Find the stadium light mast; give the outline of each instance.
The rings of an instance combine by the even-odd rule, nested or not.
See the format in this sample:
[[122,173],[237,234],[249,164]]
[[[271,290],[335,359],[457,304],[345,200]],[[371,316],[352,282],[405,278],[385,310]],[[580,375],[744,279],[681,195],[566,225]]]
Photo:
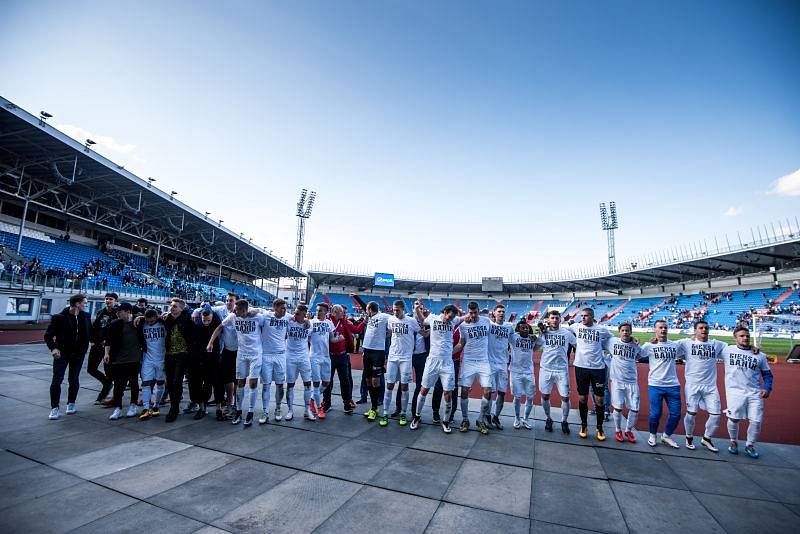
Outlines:
[[[305,221],[310,217],[315,201],[317,193],[314,191],[309,192],[306,188],[302,188],[297,205],[296,216],[298,220],[297,231],[297,239],[296,248],[295,267],[298,271],[302,270],[305,229]],[[295,303],[299,303],[300,285],[300,278],[295,278]]]
[[615,255],[615,248],[614,231],[619,228],[618,223],[616,206],[615,201],[610,201],[608,211],[605,202],[600,202],[600,212],[602,229],[607,232],[608,244],[608,271],[611,275],[616,272]]

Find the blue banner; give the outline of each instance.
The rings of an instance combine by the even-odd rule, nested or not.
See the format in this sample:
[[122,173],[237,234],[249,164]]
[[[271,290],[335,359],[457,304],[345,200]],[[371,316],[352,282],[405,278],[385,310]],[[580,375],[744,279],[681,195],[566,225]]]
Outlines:
[[394,275],[385,273],[375,273],[374,278],[374,286],[379,287],[383,287],[394,288]]

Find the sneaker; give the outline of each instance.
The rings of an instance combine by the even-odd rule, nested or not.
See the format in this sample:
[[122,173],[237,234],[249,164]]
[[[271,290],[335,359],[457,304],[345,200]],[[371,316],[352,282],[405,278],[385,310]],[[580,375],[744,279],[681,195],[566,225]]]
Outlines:
[[570,430],[569,423],[566,421],[562,421],[561,424],[562,433],[567,435],[570,434]]
[[515,418],[512,426],[513,426],[514,429],[520,429],[522,425],[521,421],[519,418]]
[[76,409],[75,403],[68,403],[67,406],[66,413],[67,415],[71,415],[75,414],[77,410]]
[[284,418],[285,421],[291,421],[293,418],[293,411],[290,409],[289,409],[286,414]]
[[662,435],[661,439],[661,443],[665,444],[674,449],[678,449],[679,445],[670,437],[669,437]]
[[136,404],[138,405],[136,406],[142,407],[143,405],[143,400],[141,399],[139,399]]
[[153,417],[157,417],[160,415],[160,411],[158,406],[153,406],[149,411],[151,416]]
[[444,433],[448,434],[451,433],[451,429],[450,425],[449,420],[442,420],[440,424]]
[[110,397],[106,399],[102,401],[101,400],[101,405],[106,407],[110,407],[113,406],[114,402],[113,398]]
[[484,419],[481,419],[477,421],[477,425],[480,433],[483,435],[487,435],[489,434],[489,430]]
[[605,441],[606,439],[603,428],[597,428],[596,431],[596,439],[599,441]]
[[383,415],[380,419],[379,421],[379,425],[382,427],[384,427],[388,426],[389,422],[389,418],[387,415]]
[[261,425],[268,423],[269,419],[268,412],[263,410],[257,422]]
[[93,404],[97,406],[103,404],[104,399],[100,397],[98,397],[94,402]]
[[149,409],[143,409],[139,416],[139,420],[142,421],[149,419],[152,417],[150,412]]
[[248,427],[252,425],[254,417],[254,413],[252,412],[248,412],[243,423],[244,427]]
[[191,401],[183,411],[184,414],[194,413],[198,408],[198,404]]
[[529,422],[528,419],[523,419],[522,422],[522,426],[527,430],[532,430],[532,426]]
[[554,431],[553,430],[553,421],[552,419],[548,417],[546,420],[545,425],[545,431],[550,432]]
[[578,435],[581,439],[586,439],[588,436],[588,429],[587,427],[581,426],[581,428]]
[[122,413],[120,408],[115,408],[111,415],[110,417],[109,415],[109,420],[117,420],[121,418],[122,417]]
[[304,419],[306,419],[312,421],[316,421],[316,417],[314,409],[313,411],[310,405],[306,409],[304,415]]
[[622,443],[626,440],[625,439],[621,430],[616,430],[614,436],[615,434],[615,440],[618,442]]
[[484,421],[487,428],[490,428],[492,425],[492,419],[491,415],[487,413],[483,418]]
[[232,420],[231,419],[231,424],[236,425],[240,424],[242,421],[242,412],[241,410],[237,410]]
[[415,415],[412,419],[410,425],[410,429],[415,431],[418,427],[420,423],[421,417],[417,415]]
[[392,418],[397,418],[401,413],[400,409],[396,410],[389,416]]
[[367,399],[366,398],[362,398],[357,401],[356,404],[365,404],[367,403]]
[[52,408],[50,413],[48,417],[51,420],[56,420],[60,418],[60,411],[59,407],[54,407],[56,408]]
[[464,419],[461,423],[459,428],[460,432],[466,432],[470,429],[470,424],[468,420]]
[[195,420],[200,420],[204,418],[205,418],[206,414],[207,413],[205,409],[198,409],[193,418]]
[[309,407],[312,413],[315,414],[317,413],[317,409],[316,402],[314,398],[311,398],[309,402]]
[[624,434],[625,437],[628,442],[632,443],[636,443],[638,441],[632,431],[628,430],[626,430]]
[[332,406],[329,404],[327,404],[323,401],[321,408],[326,413],[332,409]]
[[217,408],[216,413],[216,420],[219,421],[223,421],[225,420],[225,416],[223,410],[219,408]]
[[745,453],[750,457],[754,459],[757,459],[760,455],[756,450],[754,446],[752,445],[747,445],[745,448]]
[[352,399],[348,401],[348,406],[351,412],[355,410],[356,406],[356,404]]
[[493,415],[491,419],[492,424],[496,430],[503,430],[503,427],[497,415]]
[[704,436],[701,440],[701,445],[705,447],[711,452],[717,453],[720,450],[716,447],[715,447],[711,439]]
[[647,442],[649,446],[654,447],[657,445],[656,437],[654,434],[650,434],[650,435]]
[[734,455],[738,455],[738,445],[735,441],[731,441],[728,450],[729,453]]
[[685,445],[685,447],[689,450],[695,450],[696,448],[693,441],[693,436],[686,436]]
[[399,420],[398,424],[401,426],[406,426],[408,422],[407,419],[406,414],[402,413],[399,416]]
[[592,416],[596,414],[596,410],[592,409],[590,411],[589,409],[588,415],[592,415]]
[[177,418],[179,413],[177,409],[174,411],[171,409],[165,418],[165,423],[170,423],[174,422]]
[[136,417],[138,414],[136,405],[132,404],[131,404],[128,409],[126,415],[127,418]]
[[321,406],[319,406],[317,412],[317,418],[320,419],[325,419],[326,417],[326,413],[325,409]]
[[441,423],[441,417],[439,413],[434,411],[432,419],[435,425]]
[[274,417],[275,421],[281,421],[283,417],[282,414],[281,409],[280,407],[276,407],[274,411]]

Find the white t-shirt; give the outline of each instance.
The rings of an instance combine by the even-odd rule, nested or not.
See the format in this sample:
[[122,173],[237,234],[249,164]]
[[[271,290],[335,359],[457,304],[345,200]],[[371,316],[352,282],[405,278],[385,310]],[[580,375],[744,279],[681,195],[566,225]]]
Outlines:
[[272,312],[258,314],[263,318],[263,324],[261,334],[262,348],[263,354],[268,354],[285,353],[286,347],[286,334],[289,317],[286,315],[278,319]]
[[765,353],[754,354],[748,349],[741,349],[734,345],[728,345],[723,352],[725,368],[725,385],[726,395],[729,399],[733,395],[746,396],[759,395],[761,388],[761,372],[770,370]]
[[311,354],[312,358],[328,358],[330,355],[329,349],[330,333],[334,330],[333,323],[328,319],[320,320],[314,317],[311,321],[311,329],[309,334],[311,349]]
[[509,322],[501,324],[490,321],[489,346],[489,356],[490,362],[494,367],[505,368],[508,363],[509,353],[509,347],[511,336],[514,332],[514,324]]
[[[419,331],[415,336],[415,342],[413,352],[413,354],[422,354],[426,352],[425,339]],[[420,330],[422,329],[420,326]]]
[[364,339],[362,347],[367,349],[374,350],[384,351],[385,347],[388,321],[391,315],[380,312],[367,319],[367,325],[364,332]]
[[231,312],[222,322],[223,328],[232,325],[236,332],[237,337],[238,355],[254,356],[262,354],[261,329],[264,323],[264,316],[260,314],[254,317],[250,317],[240,318]]
[[511,358],[510,371],[514,374],[523,374],[532,375],[534,371],[533,358],[533,353],[536,340],[532,337],[523,337],[516,332],[512,332],[511,337]]
[[699,385],[716,387],[717,381],[717,364],[722,361],[724,349],[728,346],[723,341],[709,339],[707,343],[687,338],[677,341],[683,348],[685,359],[685,379],[686,385]]
[[387,327],[391,335],[391,346],[390,344],[388,359],[392,361],[405,361],[410,360],[415,346],[415,339],[416,335],[419,331],[419,324],[416,319],[405,315],[401,320],[393,315],[388,320]]
[[642,349],[635,341],[623,342],[619,337],[613,337],[606,342],[605,348],[611,356],[610,371],[610,379],[618,383],[627,383],[636,384],[638,381],[638,377],[636,361],[640,354]]
[[462,355],[462,362],[489,362],[488,350],[489,342],[489,332],[491,324],[490,320],[486,317],[479,316],[476,322],[463,322],[459,325],[461,338],[465,343]]
[[165,349],[166,327],[160,320],[152,325],[145,323],[143,326],[143,332],[146,345],[146,349],[144,354],[144,358],[150,361],[163,361],[165,356]]
[[567,371],[569,366],[568,355],[569,345],[576,345],[576,339],[574,333],[570,330],[560,326],[558,330],[548,330],[536,339],[536,347],[542,347],[542,354],[540,360],[540,368],[550,371]]
[[309,351],[308,338],[310,330],[306,328],[304,322],[298,323],[291,317],[288,321],[287,332],[286,351],[287,357],[293,360],[303,360],[309,358]]
[[595,323],[589,328],[581,323],[574,323],[570,327],[576,338],[576,349],[574,361],[574,366],[579,367],[593,369],[601,369],[605,367],[603,344],[612,337],[610,333],[606,327]]
[[680,386],[676,371],[676,359],[684,357],[684,347],[675,341],[669,341],[661,342],[656,344],[646,343],[642,346],[642,357],[649,359],[649,364],[648,385],[652,386],[663,387]]
[[449,322],[445,322],[441,314],[435,314],[431,313],[425,319],[425,324],[430,327],[430,347],[429,358],[452,359],[453,347],[453,336],[454,328],[457,328],[461,320],[458,316]]
[[[221,335],[222,346],[225,350],[234,351],[238,350],[238,343],[236,331],[234,325],[227,325],[224,329]],[[229,315],[233,315],[233,312],[230,312],[225,305],[212,307],[212,311],[217,314],[222,322]]]

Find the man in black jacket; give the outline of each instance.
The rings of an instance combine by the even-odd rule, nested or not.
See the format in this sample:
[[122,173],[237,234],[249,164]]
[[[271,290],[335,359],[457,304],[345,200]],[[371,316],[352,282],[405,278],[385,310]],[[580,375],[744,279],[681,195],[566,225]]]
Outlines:
[[183,390],[183,381],[188,355],[194,341],[195,326],[184,300],[177,298],[172,298],[170,305],[170,310],[164,317],[164,322],[167,329],[165,365],[165,371],[170,402],[170,410],[164,421],[168,423],[174,422],[179,414],[180,402]]
[[[111,379],[108,375],[108,367],[104,366],[105,374],[99,370],[99,365],[103,361],[104,353],[104,339],[106,326],[112,321],[116,319],[115,307],[119,296],[115,293],[106,293],[104,299],[105,307],[98,312],[92,325],[91,341],[92,345],[89,354],[87,366],[87,372],[101,383],[101,390],[94,404],[102,404],[111,390],[113,384]],[[108,401],[108,405],[112,404]]]
[[89,315],[85,310],[87,303],[86,295],[78,294],[70,297],[68,307],[52,317],[44,336],[45,341],[53,357],[53,375],[50,387],[51,407],[49,419],[54,420],[60,418],[60,410],[59,406],[61,389],[65,373],[68,368],[68,401],[66,413],[73,415],[76,411],[75,404],[79,388],[79,376],[89,344],[91,331],[91,324]]
[[125,417],[135,417],[137,413],[136,405],[138,400],[139,388],[139,376],[142,354],[142,349],[145,345],[143,334],[133,325],[133,308],[130,303],[122,303],[118,308],[117,314],[119,318],[107,324],[106,333],[104,363],[110,364],[110,373],[113,380],[113,393],[114,411],[108,419],[115,420],[122,417],[122,400],[126,386],[130,387],[130,405]]
[[221,322],[218,316],[212,311],[211,307],[206,304],[200,313],[200,317],[195,319],[195,333],[191,351],[187,364],[189,386],[190,402],[199,405],[193,419],[201,419],[206,416],[207,405],[213,391],[218,399],[222,399],[224,395],[221,381],[217,378],[219,374],[220,344],[220,339],[216,338],[212,343],[212,352],[207,352],[207,346],[214,332]]

